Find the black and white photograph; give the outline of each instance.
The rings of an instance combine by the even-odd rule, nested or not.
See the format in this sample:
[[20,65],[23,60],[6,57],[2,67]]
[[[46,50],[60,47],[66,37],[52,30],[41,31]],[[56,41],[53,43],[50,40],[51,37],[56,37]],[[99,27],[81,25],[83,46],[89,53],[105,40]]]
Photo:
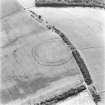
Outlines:
[[105,105],[105,0],[0,0],[0,105]]

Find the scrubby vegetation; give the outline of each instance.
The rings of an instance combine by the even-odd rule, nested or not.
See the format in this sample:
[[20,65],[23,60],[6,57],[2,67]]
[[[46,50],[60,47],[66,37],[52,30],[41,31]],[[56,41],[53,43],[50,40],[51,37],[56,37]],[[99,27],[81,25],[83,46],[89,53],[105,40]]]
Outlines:
[[35,6],[43,6],[48,7],[46,6],[57,7],[64,7],[69,6],[73,7],[77,6],[84,7],[96,7],[105,8],[105,4],[104,0],[36,0],[35,4],[37,5]]

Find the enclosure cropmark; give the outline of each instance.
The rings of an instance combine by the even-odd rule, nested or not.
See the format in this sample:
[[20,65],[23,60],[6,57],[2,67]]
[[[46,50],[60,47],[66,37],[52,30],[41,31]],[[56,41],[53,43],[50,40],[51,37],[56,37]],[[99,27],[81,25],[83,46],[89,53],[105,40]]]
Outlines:
[[46,40],[40,43],[36,46],[35,45],[32,49],[32,55],[34,59],[38,64],[46,66],[59,66],[64,64],[70,61],[70,60],[72,56],[70,49],[69,49],[63,41],[59,38],[51,38],[53,39]]

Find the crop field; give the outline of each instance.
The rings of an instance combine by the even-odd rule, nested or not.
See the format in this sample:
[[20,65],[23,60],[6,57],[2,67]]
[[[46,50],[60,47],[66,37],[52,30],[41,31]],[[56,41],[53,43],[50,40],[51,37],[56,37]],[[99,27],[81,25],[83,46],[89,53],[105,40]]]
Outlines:
[[[59,96],[58,100],[63,99],[60,97],[68,97],[68,94],[72,96],[73,92],[76,94],[85,90],[85,87],[83,86],[84,80],[81,73],[79,68],[72,54],[72,52],[59,36],[55,33],[48,29],[44,26],[38,23],[38,21],[33,19],[30,15],[19,3],[14,1],[4,0],[2,3],[2,12],[0,15],[0,22],[1,26],[0,33],[0,65],[1,63],[0,72],[1,72],[0,76],[0,91],[1,103],[5,105],[6,104],[15,105],[10,102],[24,101],[28,99],[30,103],[31,98],[36,102],[45,100],[48,102],[47,98],[52,97],[50,100],[55,98]],[[35,7],[30,9],[37,13],[47,20],[49,24],[53,25],[63,32],[67,37],[76,47],[82,56],[88,68],[94,84],[98,92],[103,91],[105,87],[104,83],[105,69],[105,48],[104,50],[105,44],[105,35],[104,37],[105,32],[104,28],[105,24],[102,20],[104,20],[104,10],[97,10],[85,8],[83,11],[82,8],[44,8],[46,7],[38,8]]]

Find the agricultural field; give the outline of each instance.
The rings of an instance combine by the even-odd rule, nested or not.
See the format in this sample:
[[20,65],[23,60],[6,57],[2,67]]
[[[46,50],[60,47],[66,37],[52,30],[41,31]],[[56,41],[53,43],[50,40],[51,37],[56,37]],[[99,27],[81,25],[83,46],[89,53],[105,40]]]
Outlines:
[[[27,8],[28,2],[27,5],[19,3],[18,1],[10,0],[2,0],[2,11],[0,15],[0,22],[1,26],[0,33],[0,67],[1,65],[0,72],[0,93],[1,101],[0,105],[27,105],[27,103],[32,103],[32,104],[41,102],[46,103],[42,100],[46,100],[48,104],[50,99],[51,105],[53,102],[58,103],[57,99],[62,101],[65,95],[66,98],[75,94],[77,95],[73,100],[71,96],[71,100],[72,105],[75,100],[79,100],[77,94],[80,92],[82,93],[79,96],[80,100],[83,99],[83,96],[86,96],[85,102],[89,97],[89,103],[95,104],[88,94],[85,86],[84,88],[84,80],[79,68],[72,54],[72,52],[59,36],[59,35],[49,30],[43,25],[36,20],[31,17],[28,11],[23,8]],[[104,55],[105,57],[105,48],[104,50],[105,44],[105,31],[103,27],[105,27],[105,22],[103,22],[105,15],[103,14],[105,11],[98,9],[89,9],[87,8],[83,9],[79,7],[75,8],[47,8],[43,7],[39,8],[34,7],[29,9],[38,14],[48,21],[48,23],[56,27],[63,32],[66,36],[73,44],[80,53],[86,64],[98,93],[104,91],[105,86],[104,82],[105,70],[104,62],[105,60]],[[21,101],[25,104],[20,104]],[[104,97],[103,93],[101,97]],[[51,101],[55,99],[57,101]]]

